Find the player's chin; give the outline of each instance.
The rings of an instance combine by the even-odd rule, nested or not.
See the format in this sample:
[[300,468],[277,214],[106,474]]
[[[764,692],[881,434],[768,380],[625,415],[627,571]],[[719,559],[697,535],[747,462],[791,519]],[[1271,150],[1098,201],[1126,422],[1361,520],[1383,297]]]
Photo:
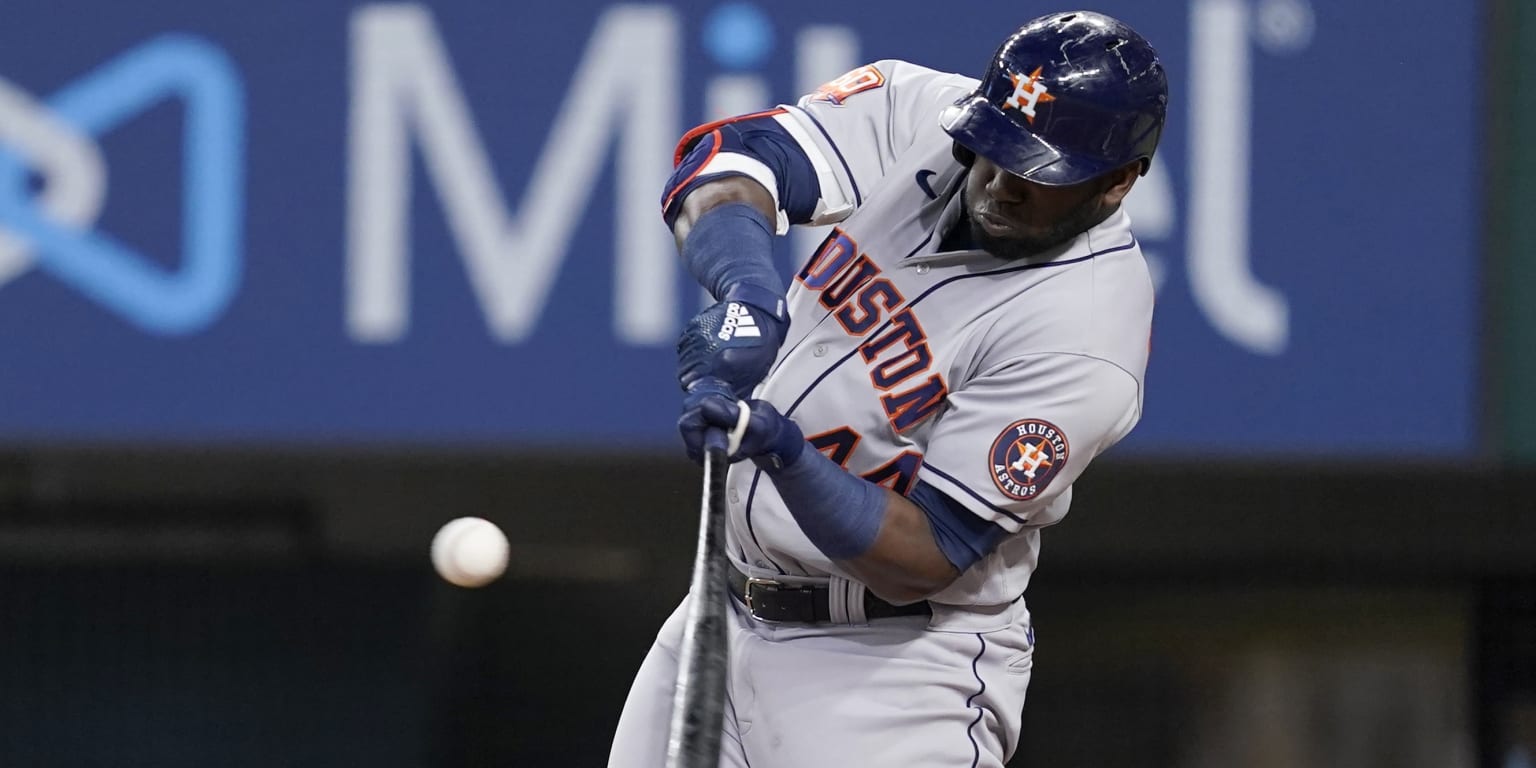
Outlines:
[[1061,243],[1062,239],[1051,233],[1039,235],[1029,233],[1015,232],[1006,236],[995,234],[982,225],[974,228],[973,237],[979,247],[996,257],[1007,260],[1016,260],[1032,257]]

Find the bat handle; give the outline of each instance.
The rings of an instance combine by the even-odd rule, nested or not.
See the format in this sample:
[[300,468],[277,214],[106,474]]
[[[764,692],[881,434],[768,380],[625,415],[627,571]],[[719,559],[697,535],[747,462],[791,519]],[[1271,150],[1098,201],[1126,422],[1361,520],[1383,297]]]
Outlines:
[[708,427],[704,434],[704,447],[706,453],[717,451],[729,454],[727,450],[729,446],[729,439],[727,431],[723,428],[719,427]]
[[706,429],[704,437],[704,446],[706,450],[721,450],[728,456],[734,455],[740,447],[742,439],[745,434],[750,418],[750,410],[746,401],[738,400],[738,415],[736,425],[728,432],[722,427],[713,427]]

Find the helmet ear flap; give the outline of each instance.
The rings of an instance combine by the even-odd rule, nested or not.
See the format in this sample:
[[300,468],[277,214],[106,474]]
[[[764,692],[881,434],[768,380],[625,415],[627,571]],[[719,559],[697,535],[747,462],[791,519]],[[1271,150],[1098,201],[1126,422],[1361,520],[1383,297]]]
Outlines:
[[952,142],[952,153],[958,163],[967,168],[973,165],[975,158],[975,153],[957,142]]

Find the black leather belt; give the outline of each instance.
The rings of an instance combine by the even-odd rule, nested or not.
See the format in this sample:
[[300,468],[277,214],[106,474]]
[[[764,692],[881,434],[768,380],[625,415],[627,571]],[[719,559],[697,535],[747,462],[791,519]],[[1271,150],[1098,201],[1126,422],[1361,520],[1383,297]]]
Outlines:
[[[770,579],[750,578],[731,565],[729,575],[732,594],[744,603],[753,617],[761,621],[810,624],[831,622],[829,586],[787,584]],[[863,603],[866,620],[911,616],[929,616],[933,612],[926,601],[905,605],[893,605],[865,589]]]

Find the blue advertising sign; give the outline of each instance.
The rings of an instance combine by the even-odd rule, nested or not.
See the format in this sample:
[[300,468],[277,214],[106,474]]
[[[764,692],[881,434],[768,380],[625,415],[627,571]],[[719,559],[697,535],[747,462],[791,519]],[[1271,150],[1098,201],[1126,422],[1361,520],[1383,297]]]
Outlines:
[[[677,402],[672,341],[702,297],[682,272],[656,206],[677,136],[697,122],[783,103],[864,62],[893,57],[976,76],[996,44],[1025,19],[1017,7],[992,3],[886,3],[881,13],[808,2],[563,3],[553,8],[479,3],[53,3],[8,3],[0,49],[0,442],[163,442],[352,445],[363,443],[553,447],[672,446]],[[1384,16],[1365,5],[1289,0],[1198,0],[1156,4],[1119,0],[1098,7],[1131,22],[1160,49],[1170,75],[1173,105],[1158,159],[1127,202],[1160,286],[1144,421],[1122,451],[1144,455],[1403,457],[1471,453],[1477,449],[1479,13],[1443,13],[1443,2],[1405,0]],[[787,273],[822,235],[810,231],[785,240],[781,265]]]

